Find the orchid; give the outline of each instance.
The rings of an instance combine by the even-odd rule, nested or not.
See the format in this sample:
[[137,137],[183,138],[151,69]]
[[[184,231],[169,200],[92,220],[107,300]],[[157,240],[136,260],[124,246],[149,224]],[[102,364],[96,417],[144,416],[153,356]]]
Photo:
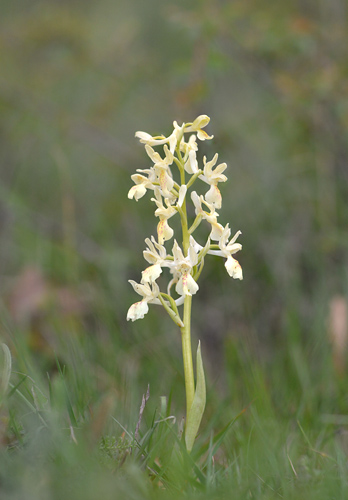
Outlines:
[[174,128],[173,132],[170,136],[166,137],[162,135],[154,137],[147,133],[146,132],[138,131],[134,135],[139,138],[141,143],[146,144],[150,146],[157,146],[166,144],[170,144],[170,150],[173,154],[177,141],[177,139],[181,132],[181,128],[174,121]]
[[[197,350],[197,378],[195,382],[191,349],[191,310],[192,298],[199,290],[198,282],[208,254],[224,258],[226,271],[232,278],[242,280],[243,276],[241,266],[233,255],[242,249],[242,245],[236,242],[241,232],[237,231],[232,238],[229,224],[223,225],[218,222],[219,215],[218,211],[222,205],[222,197],[218,184],[226,181],[226,163],[218,163],[218,153],[209,162],[204,156],[201,168],[197,154],[198,148],[197,140],[202,141],[212,139],[203,129],[209,124],[210,118],[206,115],[200,115],[192,122],[179,124],[174,120],[172,132],[168,136],[162,135],[153,136],[145,132],[138,131],[135,135],[145,147],[146,152],[153,164],[149,169],[137,169],[138,173],[130,176],[135,184],[128,193],[128,198],[138,200],[144,196],[148,190],[153,191],[154,213],[159,219],[157,226],[157,237],[145,238],[146,248],[143,253],[144,258],[150,265],[143,270],[140,283],[130,280],[135,292],[142,296],[142,300],[131,305],[127,314],[127,320],[133,321],[144,318],[149,309],[149,304],[162,305],[165,310],[181,331],[186,397],[186,416],[185,439],[187,450],[191,451],[198,431],[205,405],[205,379],[200,344]],[[194,239],[193,234],[204,219],[210,228],[205,244],[201,245]],[[177,234],[170,251],[165,247],[166,242],[174,237],[175,230],[167,222],[173,217],[180,219],[181,226],[180,241]],[[209,185],[209,190],[200,196],[192,187],[199,180]],[[196,218],[189,223],[188,206],[191,199]],[[165,292],[161,292],[159,284],[165,279],[166,272],[169,278]],[[187,140],[184,135],[190,134]],[[183,311],[178,310],[183,306]]]
[[166,251],[165,247],[156,242],[156,241],[152,235],[151,240],[148,237],[145,241],[148,247],[143,253],[145,260],[146,260],[153,265],[146,268],[142,273],[141,283],[152,283],[159,277],[162,272],[162,268],[170,265],[168,259],[166,262]]
[[[204,199],[203,195],[199,196],[194,190],[191,194],[191,198],[193,203],[195,207],[195,212],[198,218],[206,220],[207,222],[211,224],[211,228],[210,239],[215,240],[215,241],[219,240],[222,234],[223,230],[223,226],[217,222],[217,217],[220,215],[215,211],[215,207]],[[209,209],[209,213],[202,208],[202,202]]]
[[174,245],[172,250],[174,258],[173,264],[171,267],[171,271],[174,276],[174,278],[177,282],[175,289],[178,294],[186,296],[195,294],[198,291],[199,287],[195,281],[191,274],[193,267],[197,264],[198,260],[197,254],[194,247],[190,240],[190,244],[186,258],[181,249],[176,241],[174,241]]
[[175,206],[170,205],[169,200],[165,197],[166,208],[162,202],[162,197],[159,190],[155,188],[155,198],[150,199],[155,202],[158,208],[155,212],[155,216],[159,217],[160,221],[157,226],[158,240],[161,245],[166,241],[172,238],[173,234],[174,234],[167,221],[170,218],[177,213]]
[[128,197],[130,199],[134,198],[137,201],[144,196],[148,188],[149,189],[155,190],[155,186],[154,185],[150,179],[150,177],[148,178],[140,174],[135,174],[131,176],[131,179],[135,182],[135,186],[134,186],[129,190]]
[[153,282],[152,285],[148,284],[139,284],[132,280],[129,280],[134,289],[139,295],[143,296],[143,299],[139,302],[133,304],[129,309],[127,315],[127,320],[131,320],[134,321],[138,319],[142,319],[149,309],[148,306],[148,302],[155,303],[160,303],[157,298],[159,294],[159,288],[157,283]]
[[228,240],[231,234],[231,231],[228,223],[224,229],[222,233],[221,237],[218,243],[220,250],[211,250],[207,252],[211,254],[224,257],[227,259],[225,265],[226,269],[231,277],[242,280],[243,276],[241,267],[238,261],[231,256],[242,249],[242,245],[238,243],[235,243],[238,237],[241,233],[241,231],[237,231],[231,240],[229,242]]
[[210,162],[206,162],[206,157],[203,158],[204,167],[203,171],[203,175],[199,178],[211,186],[209,190],[205,196],[206,201],[210,203],[220,210],[221,207],[222,198],[220,191],[217,186],[218,182],[225,182],[228,178],[222,173],[227,167],[226,162],[219,165],[213,170],[218,158],[218,154],[216,154]]
[[199,115],[189,126],[185,127],[185,132],[197,132],[197,135],[198,139],[203,140],[201,141],[211,139],[213,138],[213,136],[209,136],[205,131],[201,130],[206,127],[210,121],[210,118],[206,115]]
[[169,166],[173,163],[173,155],[165,144],[164,147],[165,157],[162,159],[159,153],[155,152],[151,146],[145,144],[145,148],[148,155],[154,163],[154,167],[153,168],[158,178],[161,189],[163,196],[166,196],[167,198],[171,198],[171,193],[169,192],[173,189],[174,183]]
[[180,144],[180,150],[184,153],[186,161],[184,167],[186,172],[190,174],[195,174],[198,170],[198,164],[196,152],[198,151],[198,146],[196,140],[196,135],[191,135],[187,143],[183,139]]

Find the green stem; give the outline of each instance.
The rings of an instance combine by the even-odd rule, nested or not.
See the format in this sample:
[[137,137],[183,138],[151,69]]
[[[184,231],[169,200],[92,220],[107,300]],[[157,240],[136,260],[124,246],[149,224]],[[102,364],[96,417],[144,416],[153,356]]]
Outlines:
[[192,296],[186,296],[184,303],[184,315],[183,319],[184,325],[181,329],[182,337],[182,346],[184,369],[185,384],[186,396],[186,420],[193,401],[195,389],[194,382],[194,376],[192,356],[191,343],[191,312]]
[[[185,296],[184,305],[183,322],[184,326],[181,327],[182,341],[182,347],[184,371],[186,398],[186,422],[194,399],[195,391],[195,382],[194,377],[191,344],[191,314],[192,296]],[[188,227],[186,204],[186,198],[185,198],[181,207],[180,211],[182,231],[184,256],[188,256],[190,234]],[[177,150],[178,161],[176,161],[179,168],[181,185],[185,185],[185,175],[184,162],[178,145]],[[180,139],[177,143],[180,144]]]

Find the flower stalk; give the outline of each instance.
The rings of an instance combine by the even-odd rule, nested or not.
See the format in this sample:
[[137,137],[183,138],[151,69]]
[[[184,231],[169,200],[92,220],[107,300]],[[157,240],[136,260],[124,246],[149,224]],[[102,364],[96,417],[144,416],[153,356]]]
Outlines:
[[186,397],[186,416],[188,414],[193,402],[195,389],[194,376],[192,355],[191,340],[191,316],[192,296],[186,296],[184,302],[184,316],[183,321],[184,325],[181,329],[182,343],[182,350],[184,370],[185,385]]
[[[152,136],[144,131],[135,133],[145,147],[146,153],[154,165],[147,169],[137,169],[138,173],[131,176],[135,184],[128,193],[128,198],[138,200],[142,198],[148,190],[153,192],[152,201],[156,204],[155,216],[159,218],[157,226],[157,239],[153,236],[145,240],[147,247],[143,254],[145,259],[150,265],[143,271],[140,283],[130,280],[132,287],[143,298],[131,306],[127,314],[127,320],[135,321],[143,318],[149,309],[149,304],[158,304],[162,306],[181,331],[186,398],[186,418],[185,439],[187,450],[191,451],[197,435],[205,407],[206,397],[205,380],[200,343],[198,345],[196,363],[196,380],[194,376],[191,335],[191,318],[192,298],[197,292],[199,287],[197,282],[201,274],[207,253],[226,258],[225,266],[229,275],[236,279],[243,279],[241,265],[231,256],[243,247],[236,241],[240,234],[239,230],[230,240],[231,232],[229,225],[223,226],[217,220],[219,215],[216,210],[221,208],[222,199],[218,184],[228,179],[223,173],[228,166],[224,163],[217,165],[218,157],[217,153],[209,162],[204,156],[202,168],[199,168],[197,156],[198,146],[197,141],[213,139],[203,130],[211,119],[205,115],[201,115],[192,122],[179,125],[174,120],[172,133],[168,136]],[[168,221],[178,213],[180,217],[181,227],[182,249],[174,238],[172,253],[167,253],[166,242],[174,237],[174,231]],[[202,245],[193,238],[193,234],[204,220],[208,225],[209,231],[206,242]],[[191,190],[192,186],[199,179],[209,186],[208,191],[202,196]],[[167,293],[162,292],[157,281],[162,279],[162,274],[165,269],[170,273],[171,278],[167,287]],[[187,202],[191,199],[195,213],[195,218],[189,222],[187,212]],[[173,173],[173,166],[177,166],[178,174]],[[183,305],[182,317],[178,308]],[[184,140],[187,133],[191,133],[188,140]],[[160,153],[153,148],[162,148]],[[191,176],[186,183],[186,175]]]

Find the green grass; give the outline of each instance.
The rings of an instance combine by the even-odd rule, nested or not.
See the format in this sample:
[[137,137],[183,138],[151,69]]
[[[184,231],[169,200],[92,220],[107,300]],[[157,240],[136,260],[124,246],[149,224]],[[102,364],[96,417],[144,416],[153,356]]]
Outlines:
[[[224,389],[208,385],[207,410],[198,439],[190,456],[186,451],[180,433],[183,412],[182,377],[174,377],[165,398],[155,391],[156,384],[155,373],[164,368],[151,362],[152,380],[132,380],[125,384],[119,372],[99,373],[103,366],[107,369],[110,358],[117,364],[120,354],[116,346],[107,345],[101,358],[96,358],[97,340],[91,337],[87,340],[76,335],[69,340],[69,362],[62,362],[57,354],[48,372],[40,369],[40,356],[26,348],[25,341],[17,331],[10,384],[1,407],[1,429],[0,476],[1,498],[50,499],[69,497],[75,499],[114,498],[127,499],[178,498],[329,499],[345,499],[348,491],[347,476],[347,455],[348,441],[344,430],[348,420],[344,384],[335,374],[329,359],[317,366],[312,366],[304,360],[305,353],[300,345],[293,342],[278,352],[277,358],[271,366],[263,365],[244,348],[233,341],[227,342],[225,351],[226,385]],[[135,434],[141,402],[141,392],[145,390],[150,381],[150,396],[145,407],[138,434]]]

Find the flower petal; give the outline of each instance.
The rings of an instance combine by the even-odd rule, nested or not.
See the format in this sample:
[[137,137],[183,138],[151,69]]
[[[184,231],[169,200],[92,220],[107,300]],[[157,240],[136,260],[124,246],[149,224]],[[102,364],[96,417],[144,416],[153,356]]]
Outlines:
[[177,204],[180,208],[181,207],[184,201],[187,190],[187,186],[183,184],[182,186],[181,184],[179,191],[179,195]]
[[242,269],[238,261],[231,256],[229,256],[226,261],[225,264],[226,269],[228,273],[232,278],[242,280],[243,276]]
[[209,190],[205,195],[205,200],[216,208],[216,209],[220,209],[222,204],[222,197],[219,188],[215,185],[211,185],[210,189]]
[[174,233],[173,229],[168,225],[167,219],[162,219],[158,224],[157,229],[158,237],[158,241],[160,245],[163,245],[164,241],[171,239]]
[[153,265],[148,267],[143,271],[142,272],[142,280],[141,278],[142,283],[152,283],[159,277],[162,272],[162,268],[159,264],[155,264]]
[[194,294],[198,291],[199,287],[197,283],[195,281],[190,273],[184,273],[179,280],[176,285],[175,289],[176,291],[179,295],[190,296]]
[[134,186],[129,190],[128,195],[129,200],[134,198],[137,201],[144,196],[147,190],[144,184],[139,184]]
[[145,300],[132,304],[127,313],[127,321],[132,320],[133,322],[136,320],[144,318],[145,314],[148,312],[149,308],[147,303]]

